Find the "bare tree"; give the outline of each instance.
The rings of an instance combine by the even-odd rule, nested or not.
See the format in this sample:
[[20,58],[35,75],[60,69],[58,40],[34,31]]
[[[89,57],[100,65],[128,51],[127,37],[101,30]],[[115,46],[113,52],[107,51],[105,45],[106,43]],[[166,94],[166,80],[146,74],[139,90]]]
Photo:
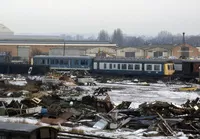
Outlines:
[[114,30],[112,37],[112,42],[117,44],[118,46],[122,46],[123,44],[123,39],[124,39],[122,30],[118,28],[119,29]]
[[31,52],[31,55],[32,57],[36,55],[42,55],[43,54],[42,51],[37,48],[33,48]]
[[190,37],[186,40],[186,44],[187,43],[193,46],[200,46],[200,36],[188,36]]
[[103,30],[101,30],[98,35],[98,40],[101,41],[109,41],[110,39],[109,35],[108,35],[107,31]]
[[173,44],[173,36],[170,32],[166,31],[162,31],[158,33],[157,39],[159,44]]
[[124,36],[124,38],[123,45],[126,46],[131,46],[129,47],[136,46],[141,46],[145,44],[145,42],[143,38],[142,37],[128,36]]

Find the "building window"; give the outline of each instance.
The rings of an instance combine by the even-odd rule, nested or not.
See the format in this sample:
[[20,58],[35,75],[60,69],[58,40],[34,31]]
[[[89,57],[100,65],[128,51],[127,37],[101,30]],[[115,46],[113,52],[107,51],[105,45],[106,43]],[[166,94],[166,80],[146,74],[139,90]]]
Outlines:
[[139,64],[135,64],[135,70],[140,70],[140,65]]
[[118,69],[120,69],[120,64],[118,64]]
[[133,70],[133,64],[128,64],[128,68],[129,70]]
[[146,65],[146,69],[147,71],[151,71],[152,69],[152,65]]
[[105,62],[104,64],[104,69],[108,68],[107,67],[107,64]]
[[154,65],[154,70],[156,71],[160,71],[160,65]]
[[127,69],[127,64],[122,64],[122,69]]

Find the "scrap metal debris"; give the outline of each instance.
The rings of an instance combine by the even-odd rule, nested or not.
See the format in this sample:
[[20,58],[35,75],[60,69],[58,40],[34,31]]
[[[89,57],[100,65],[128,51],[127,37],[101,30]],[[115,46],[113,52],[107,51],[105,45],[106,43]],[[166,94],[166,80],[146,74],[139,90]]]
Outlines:
[[[151,131],[156,131],[159,135],[172,136],[177,136],[179,131],[187,134],[200,135],[200,101],[199,97],[194,100],[188,100],[180,106],[171,103],[159,101],[148,103],[146,102],[142,104],[136,109],[131,109],[130,106],[132,102],[125,101],[115,107],[114,103],[111,101],[109,93],[113,88],[105,87],[97,87],[89,94],[87,90],[75,85],[89,85],[83,82],[90,83],[90,85],[95,85],[94,80],[88,77],[84,79],[84,77],[82,77],[88,73],[82,72],[83,76],[76,76],[81,74],[74,72],[75,76],[71,77],[71,74],[66,73],[52,77],[44,78],[34,78],[26,77],[27,85],[23,86],[19,86],[12,84],[7,84],[7,81],[13,81],[20,80],[21,76],[18,76],[14,79],[1,75],[1,79],[0,83],[1,89],[0,97],[17,97],[22,99],[12,101],[8,103],[4,101],[0,101],[0,115],[2,116],[6,115],[11,117],[14,116],[22,117],[31,116],[39,119],[39,121],[45,123],[53,125],[71,126],[74,127],[83,125],[101,130],[115,130],[121,128],[127,128],[135,130],[142,128],[146,128],[149,133],[144,133],[144,136],[158,136]],[[69,124],[70,121],[73,124]]]

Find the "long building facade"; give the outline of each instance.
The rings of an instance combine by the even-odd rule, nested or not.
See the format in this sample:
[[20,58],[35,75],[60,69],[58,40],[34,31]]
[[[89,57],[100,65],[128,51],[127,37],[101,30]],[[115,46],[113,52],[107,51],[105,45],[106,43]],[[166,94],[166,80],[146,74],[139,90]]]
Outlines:
[[69,41],[65,40],[60,36],[32,36],[12,35],[0,35],[0,52],[9,52],[12,57],[19,57],[24,60],[28,61],[35,55],[66,55],[70,56],[85,55],[96,57],[96,56],[113,57],[128,57],[143,58],[166,57],[174,56],[178,58],[182,56],[187,57],[196,57],[200,56],[200,53],[198,47],[194,47],[187,44],[183,44],[175,46],[171,45],[151,45],[139,47],[117,47],[117,45],[109,42],[93,41]]

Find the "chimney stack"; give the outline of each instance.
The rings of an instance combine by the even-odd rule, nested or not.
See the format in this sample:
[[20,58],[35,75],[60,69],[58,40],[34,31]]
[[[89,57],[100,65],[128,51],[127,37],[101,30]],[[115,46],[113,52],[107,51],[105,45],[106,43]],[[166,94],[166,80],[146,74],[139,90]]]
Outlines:
[[185,46],[185,32],[183,32],[183,43]]

